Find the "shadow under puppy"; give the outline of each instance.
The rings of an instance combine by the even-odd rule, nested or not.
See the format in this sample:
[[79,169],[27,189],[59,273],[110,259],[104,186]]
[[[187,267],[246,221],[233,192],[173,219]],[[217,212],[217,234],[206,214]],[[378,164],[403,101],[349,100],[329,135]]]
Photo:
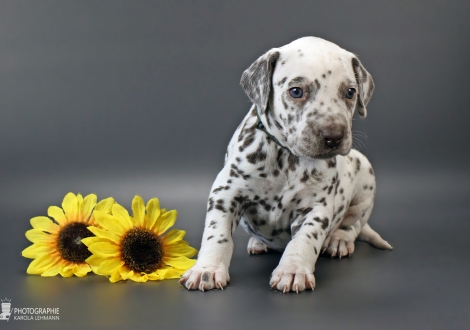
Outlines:
[[356,109],[363,118],[367,113],[366,108],[375,87],[372,78],[355,55],[326,40],[314,37],[304,37],[282,47],[271,49],[252,64],[242,75],[241,85],[254,105],[235,132],[228,146],[224,167],[217,176],[209,196],[205,227],[197,263],[181,277],[180,282],[188,289],[207,290],[226,287],[230,279],[228,271],[233,250],[232,234],[239,224],[251,235],[248,245],[248,252],[254,254],[262,253],[269,249],[284,250],[281,260],[271,276],[270,285],[283,292],[292,291],[298,292],[315,287],[314,273],[316,260],[321,252],[340,257],[353,254],[356,237],[382,249],[393,249],[367,223],[372,211],[376,187],[373,169],[365,156],[352,148],[352,118]]

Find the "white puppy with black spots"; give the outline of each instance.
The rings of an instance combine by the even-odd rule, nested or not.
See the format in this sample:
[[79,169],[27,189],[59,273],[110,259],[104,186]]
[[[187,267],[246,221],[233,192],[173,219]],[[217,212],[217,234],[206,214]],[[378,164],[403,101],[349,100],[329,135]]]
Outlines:
[[251,236],[248,243],[248,252],[252,254],[263,253],[269,249],[284,250],[281,260],[271,276],[270,285],[283,292],[315,289],[314,273],[316,260],[321,252],[326,252],[333,256],[341,257],[353,254],[356,237],[382,249],[393,249],[367,223],[372,211],[376,186],[374,173],[367,158],[352,148],[352,120],[355,109],[363,117],[367,115],[366,108],[374,89],[373,79],[355,55],[322,38],[304,37],[282,47],[269,50],[250,66],[242,75],[241,85],[254,105],[236,131],[229,144],[224,167],[218,175],[210,193],[203,237],[197,263],[181,277],[180,282],[188,289],[210,290],[216,288],[223,289],[229,282],[229,267],[233,250],[232,235],[240,223]]

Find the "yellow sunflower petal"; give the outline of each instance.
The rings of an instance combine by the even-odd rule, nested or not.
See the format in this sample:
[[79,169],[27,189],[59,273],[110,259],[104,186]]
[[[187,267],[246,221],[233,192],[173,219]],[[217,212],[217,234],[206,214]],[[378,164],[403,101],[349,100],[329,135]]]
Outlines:
[[119,270],[120,275],[123,280],[127,280],[128,279],[134,275],[134,271],[132,270],[130,270],[126,267],[121,267]]
[[120,254],[119,247],[110,243],[104,242],[100,242],[92,244],[88,247],[88,248],[90,252],[91,252],[98,257],[105,258],[112,257],[116,257],[120,256]]
[[114,272],[113,271],[119,268],[123,265],[124,265],[124,262],[119,259],[121,258],[110,258],[112,259],[103,260],[100,264],[97,270],[97,274],[104,275],[110,275]]
[[59,271],[60,275],[63,277],[69,277],[73,276],[74,272],[73,265],[69,264],[66,264],[62,265]]
[[145,227],[149,229],[153,230],[157,221],[161,214],[160,205],[158,198],[153,198],[148,201],[146,208],[147,215],[148,219],[148,221]]
[[178,269],[188,269],[194,265],[196,261],[195,259],[190,259],[186,257],[180,256],[178,257],[165,257],[163,260],[164,263]]
[[75,196],[77,197],[78,205],[78,210],[80,209],[81,205],[83,202],[83,196],[79,193]]
[[80,214],[80,218],[84,221],[89,220],[93,211],[94,208],[97,202],[97,196],[94,194],[89,194],[84,198],[82,203],[81,204],[79,212]]
[[113,216],[109,214],[105,213],[101,211],[94,211],[95,221],[96,219],[97,224],[101,226],[101,227],[110,231],[118,235],[123,235],[126,231],[120,222]]
[[[108,260],[103,258],[92,255],[90,257],[85,260],[85,261],[91,268],[93,272],[98,274],[97,271],[99,267],[103,261]],[[100,275],[102,275],[101,273]]]
[[36,243],[26,248],[22,251],[22,256],[28,258],[34,259],[38,257],[43,254],[51,254],[56,251],[50,243]]
[[31,219],[30,222],[33,228],[36,229],[49,232],[51,233],[56,232],[59,230],[59,226],[52,221],[52,220],[47,217],[43,216],[39,216]]
[[67,223],[67,219],[63,210],[60,208],[56,206],[50,206],[47,211],[49,216],[53,218],[59,225],[63,225]]
[[165,279],[169,279],[180,278],[186,271],[186,269],[183,270],[179,269],[170,269],[165,273],[164,278]]
[[185,256],[186,257],[190,258],[194,256],[198,253],[197,249],[196,249],[192,247],[187,244],[177,244],[173,245],[170,245],[165,247],[165,255],[169,257]]
[[115,203],[112,207],[112,213],[113,215],[119,222],[124,229],[127,230],[133,227],[134,225],[130,217],[128,212],[124,207],[117,203]]
[[184,230],[172,229],[165,235],[162,238],[165,244],[173,244],[177,243],[183,239],[186,233]]
[[117,235],[111,232],[97,227],[92,226],[88,226],[90,227],[87,227],[96,237],[103,238],[107,239],[115,243],[119,244],[120,242],[120,237]]
[[140,196],[136,195],[133,199],[132,204],[132,208],[134,221],[134,225],[139,227],[143,226],[145,217],[145,205],[143,200]]
[[97,203],[95,207],[95,211],[101,211],[107,213],[111,213],[112,207],[112,206],[115,202],[114,198],[110,197],[105,199],[104,199]]
[[51,242],[53,239],[53,235],[49,234],[46,233],[41,230],[35,229],[29,229],[25,234],[26,238],[32,242],[35,243],[44,243]]
[[68,221],[76,221],[78,216],[78,206],[79,208],[78,202],[78,198],[72,193],[68,193],[64,198],[62,203],[62,207],[64,211]]
[[58,262],[47,269],[42,273],[41,272],[41,276],[45,277],[49,277],[56,276],[59,272],[62,266],[62,263]]
[[27,273],[30,274],[40,274],[42,273],[55,264],[60,261],[60,257],[55,255],[52,256],[48,254],[43,254],[45,255],[40,256],[32,261],[28,267],[27,269]]
[[142,274],[136,273],[135,273],[129,278],[132,280],[136,282],[138,282],[143,283],[148,281],[148,275],[145,273],[140,273]]
[[111,241],[105,238],[91,236],[91,237],[84,238],[80,241],[88,247],[93,244],[98,243],[106,242],[107,243],[112,243]]
[[155,231],[156,229],[158,235],[160,235],[164,233],[170,228],[173,226],[176,220],[177,216],[177,212],[176,210],[172,210],[160,216],[156,224],[155,225]]
[[91,268],[88,264],[84,263],[82,264],[80,264],[76,265],[74,272],[74,274],[78,277],[83,277],[87,275],[91,270]]
[[168,272],[169,268],[165,268],[167,269],[159,269],[154,272],[148,274],[148,278],[151,280],[162,280],[164,279],[167,272]]
[[121,278],[120,270],[121,270],[119,267],[114,270],[109,278],[109,280],[112,284],[113,283],[123,280],[122,276]]

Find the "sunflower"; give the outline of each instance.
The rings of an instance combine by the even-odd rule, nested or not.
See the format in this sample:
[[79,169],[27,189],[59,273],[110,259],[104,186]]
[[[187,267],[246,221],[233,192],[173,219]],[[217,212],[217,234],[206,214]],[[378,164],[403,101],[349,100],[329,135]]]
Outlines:
[[59,274],[65,277],[75,276],[82,277],[92,270],[85,261],[91,254],[85,245],[80,242],[82,238],[93,236],[93,234],[86,228],[95,224],[94,211],[100,211],[105,214],[110,212],[114,202],[114,198],[108,198],[97,203],[97,196],[91,193],[83,198],[81,194],[68,193],[63,199],[62,208],[53,205],[48,208],[48,217],[44,216],[33,217],[30,221],[33,229],[26,231],[26,238],[34,244],[21,251],[24,257],[34,259],[27,269],[27,274],[39,274],[46,277]]
[[97,223],[103,228],[91,227],[87,228],[97,236],[81,240],[93,254],[86,260],[96,274],[107,276],[111,282],[129,279],[138,282],[145,282],[149,280],[156,280],[178,278],[188,269],[194,265],[195,260],[190,258],[197,254],[197,250],[190,246],[183,238],[187,232],[176,229],[169,230],[175,223],[177,216],[176,210],[167,211],[160,208],[159,200],[155,198],[149,200],[146,206],[141,196],[135,196],[132,202],[133,217],[131,217],[125,208],[116,203],[112,207],[112,215],[97,211],[95,213]]

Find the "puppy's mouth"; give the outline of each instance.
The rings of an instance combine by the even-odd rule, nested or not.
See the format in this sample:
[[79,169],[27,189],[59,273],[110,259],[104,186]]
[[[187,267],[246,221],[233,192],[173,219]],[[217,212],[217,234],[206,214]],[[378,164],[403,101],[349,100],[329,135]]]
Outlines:
[[332,158],[338,155],[339,153],[337,152],[332,151],[325,153],[316,155],[312,158],[317,159],[327,159]]

